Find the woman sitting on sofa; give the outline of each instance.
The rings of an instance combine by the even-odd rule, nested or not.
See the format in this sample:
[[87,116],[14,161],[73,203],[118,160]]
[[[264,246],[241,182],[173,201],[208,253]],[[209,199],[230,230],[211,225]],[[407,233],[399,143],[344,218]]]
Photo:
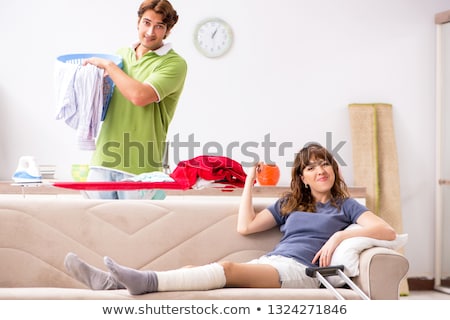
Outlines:
[[[283,236],[278,245],[270,252],[259,258],[246,263],[224,262],[217,262],[202,266],[183,268],[167,271],[141,271],[122,266],[108,257],[104,257],[104,263],[110,272],[106,272],[87,264],[72,252],[65,257],[65,267],[73,277],[95,290],[120,289],[127,288],[130,294],[136,295],[158,291],[204,290],[228,287],[271,288],[317,288],[320,281],[306,275],[305,268],[312,266],[329,266],[334,250],[345,239],[352,237],[370,237],[382,240],[393,240],[397,235],[392,227],[355,200],[349,197],[346,184],[341,178],[338,165],[332,155],[323,147],[317,144],[308,144],[296,156],[292,171],[291,190],[267,208],[258,213],[254,211],[252,200],[252,190],[259,165],[249,169],[239,208],[237,230],[241,234],[246,235],[263,231],[279,226]],[[352,223],[358,223],[362,228],[346,229]]]

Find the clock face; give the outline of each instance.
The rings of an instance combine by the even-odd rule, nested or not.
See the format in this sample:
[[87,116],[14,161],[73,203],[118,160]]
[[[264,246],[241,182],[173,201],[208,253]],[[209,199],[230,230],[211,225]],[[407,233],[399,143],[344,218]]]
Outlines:
[[233,41],[233,36],[232,31],[229,25],[224,21],[220,19],[215,18],[213,19],[209,19],[204,21],[198,25],[194,34],[194,41],[196,46],[199,51],[207,57],[213,58],[221,56],[225,54],[230,48]]

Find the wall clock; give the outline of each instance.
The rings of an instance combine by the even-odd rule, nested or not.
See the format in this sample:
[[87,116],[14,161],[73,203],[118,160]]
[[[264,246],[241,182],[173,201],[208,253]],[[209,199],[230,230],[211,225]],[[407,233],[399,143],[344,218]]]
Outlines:
[[229,51],[233,42],[233,33],[229,24],[223,20],[218,18],[211,18],[204,20],[197,25],[194,34],[194,42],[197,49],[205,56],[210,58],[214,58],[222,56]]

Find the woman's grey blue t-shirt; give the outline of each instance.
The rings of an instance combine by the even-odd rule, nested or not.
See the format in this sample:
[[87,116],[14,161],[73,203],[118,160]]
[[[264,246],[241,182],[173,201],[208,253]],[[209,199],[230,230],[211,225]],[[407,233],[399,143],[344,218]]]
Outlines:
[[297,211],[292,212],[286,216],[282,216],[280,211],[282,199],[278,200],[268,208],[274,217],[282,232],[283,236],[279,243],[272,252],[270,252],[266,255],[279,255],[293,258],[304,265],[311,266],[316,266],[311,262],[315,255],[330,237],[336,232],[344,229],[351,224],[356,222],[359,216],[368,210],[365,206],[351,198],[343,200],[340,210],[329,203],[318,203],[314,213]]

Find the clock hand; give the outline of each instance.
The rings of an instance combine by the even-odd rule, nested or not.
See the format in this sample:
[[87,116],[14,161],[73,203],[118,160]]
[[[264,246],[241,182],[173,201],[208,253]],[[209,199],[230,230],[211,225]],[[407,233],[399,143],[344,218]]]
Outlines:
[[211,38],[211,39],[215,39],[214,38],[218,30],[216,27],[216,30],[212,33]]

